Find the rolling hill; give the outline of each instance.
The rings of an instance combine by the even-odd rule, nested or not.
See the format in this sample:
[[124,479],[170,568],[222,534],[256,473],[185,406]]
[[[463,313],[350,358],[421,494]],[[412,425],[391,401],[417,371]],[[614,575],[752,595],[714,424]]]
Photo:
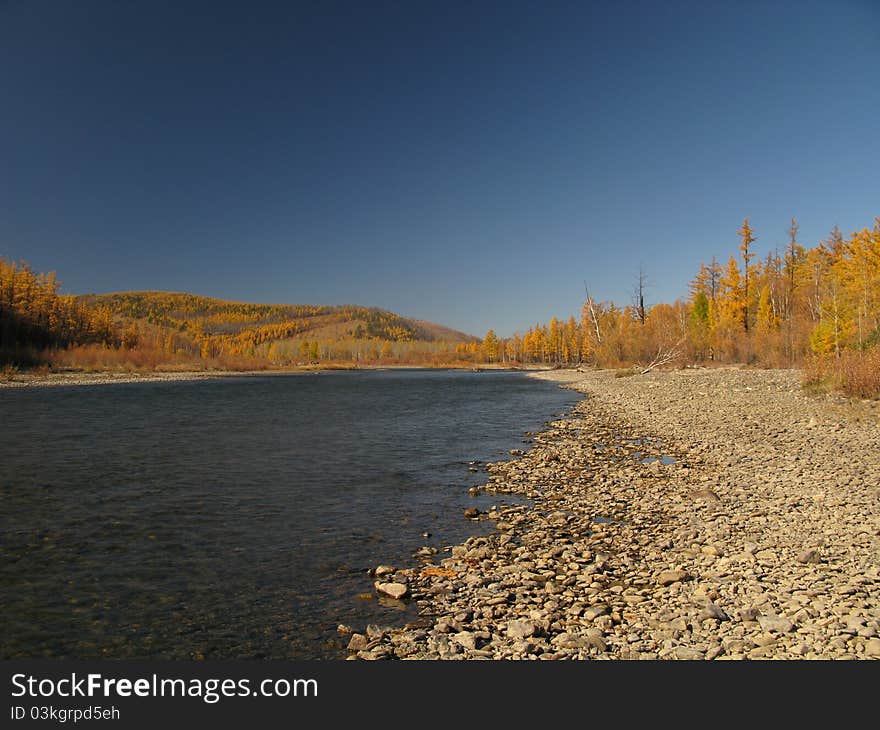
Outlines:
[[291,305],[243,303],[183,293],[158,291],[137,291],[79,296],[79,300],[87,306],[110,313],[119,326],[140,342],[146,341],[170,354],[198,355],[205,358],[231,355],[264,358],[272,362],[287,364],[306,361],[348,361],[401,359],[459,352],[480,342],[477,337],[430,322],[408,318],[381,309],[352,305]]

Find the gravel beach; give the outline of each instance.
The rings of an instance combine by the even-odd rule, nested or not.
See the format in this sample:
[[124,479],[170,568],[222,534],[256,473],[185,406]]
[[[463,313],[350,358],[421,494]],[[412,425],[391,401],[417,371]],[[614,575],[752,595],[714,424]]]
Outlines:
[[[552,371],[532,374],[579,390],[587,396],[567,416],[549,424],[524,451],[513,450],[510,460],[488,464],[488,478],[472,490],[498,494],[497,507],[480,514],[469,510],[469,519],[494,521],[494,531],[433,555],[423,548],[408,566],[379,566],[374,577],[377,595],[417,601],[420,619],[404,627],[343,627],[350,659],[646,659],[650,660],[765,659],[880,659],[880,404],[803,393],[798,371],[720,368],[667,371],[617,378],[612,371]],[[505,493],[527,497],[532,505],[504,503]]]
[[0,381],[0,388],[27,388],[61,386],[86,386],[146,382],[165,382],[186,381],[229,376],[255,375],[260,373],[242,373],[227,371],[150,372],[146,373],[98,372],[91,373],[79,372],[38,374],[26,371]]

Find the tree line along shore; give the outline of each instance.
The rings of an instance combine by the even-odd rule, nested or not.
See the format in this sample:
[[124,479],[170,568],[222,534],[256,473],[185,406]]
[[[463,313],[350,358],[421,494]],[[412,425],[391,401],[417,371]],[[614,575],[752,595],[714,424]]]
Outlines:
[[663,366],[740,364],[776,368],[802,367],[806,386],[816,389],[836,389],[861,398],[880,397],[880,222],[846,236],[835,227],[824,240],[808,248],[799,241],[799,226],[794,218],[780,244],[759,249],[759,237],[746,218],[737,232],[739,244],[725,261],[715,256],[697,265],[688,296],[674,302],[649,304],[648,276],[639,270],[631,302],[597,301],[587,292],[581,313],[535,325],[510,337],[499,337],[491,329],[481,338],[373,308],[351,306],[259,305],[165,292],[135,292],[81,296],[61,295],[55,273],[36,273],[25,262],[0,261],[0,378],[11,379],[20,370],[108,372],[240,371],[398,365],[468,368],[481,365],[615,368],[642,371]]

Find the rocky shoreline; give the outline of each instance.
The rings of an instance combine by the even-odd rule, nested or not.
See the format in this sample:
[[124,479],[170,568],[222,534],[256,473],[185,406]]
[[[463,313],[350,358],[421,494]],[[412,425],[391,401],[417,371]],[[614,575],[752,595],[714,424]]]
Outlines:
[[208,371],[182,371],[135,373],[103,371],[99,372],[51,372],[44,374],[26,371],[9,377],[0,381],[0,388],[35,388],[65,386],[87,386],[147,382],[170,382],[209,379],[227,376],[263,375],[259,372]]
[[[617,378],[613,372],[552,371],[533,375],[556,380],[585,393],[586,398],[535,438],[532,447],[509,460],[490,464],[488,481],[474,489],[499,495],[497,507],[470,518],[494,520],[495,530],[436,555],[418,551],[420,564],[398,568],[382,565],[374,575],[376,592],[418,602],[420,619],[404,627],[370,626],[347,637],[349,659],[498,659],[531,660],[598,659],[698,660],[719,659],[880,659],[880,404],[804,394],[797,372],[723,368],[679,370]],[[505,493],[528,497],[532,505],[503,504]]]

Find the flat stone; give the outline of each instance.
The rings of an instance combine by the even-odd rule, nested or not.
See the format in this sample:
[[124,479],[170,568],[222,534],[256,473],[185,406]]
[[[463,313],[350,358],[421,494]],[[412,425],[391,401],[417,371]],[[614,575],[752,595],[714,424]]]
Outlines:
[[527,620],[512,620],[508,622],[507,631],[508,636],[515,639],[525,639],[534,636],[537,630],[537,628],[534,622]]
[[704,651],[692,647],[678,646],[673,649],[672,654],[676,659],[689,661],[698,660],[703,660],[705,655]]
[[657,582],[662,586],[666,586],[687,580],[690,576],[685,570],[671,570],[661,572],[657,577]]
[[868,641],[865,646],[865,651],[866,655],[880,657],[880,639],[875,638]]
[[452,635],[451,639],[464,648],[473,650],[477,648],[477,638],[473,632],[462,631]]
[[726,637],[722,639],[722,645],[726,653],[733,654],[743,653],[746,647],[746,643],[744,639],[732,637]]
[[776,563],[778,558],[776,553],[773,550],[765,549],[755,553],[756,558],[760,563],[767,564],[771,565]]
[[606,605],[597,604],[597,605],[590,606],[584,609],[582,616],[586,619],[592,621],[599,617],[610,613],[610,608]]
[[373,584],[377,592],[391,597],[398,600],[403,598],[409,593],[409,589],[407,585],[401,583],[393,582],[383,583],[378,581]]
[[763,633],[760,635],[752,638],[753,643],[760,647],[766,647],[771,646],[777,642],[777,638],[774,634],[768,633]]
[[856,633],[865,625],[866,621],[863,617],[857,616],[848,616],[846,619],[846,627]]
[[582,648],[587,648],[592,645],[589,637],[585,636],[581,636],[574,634],[565,632],[556,636],[551,639],[551,644],[563,648],[571,648],[575,649]]
[[762,630],[769,632],[786,633],[793,631],[795,627],[791,621],[783,617],[771,616],[758,616],[757,620]]

